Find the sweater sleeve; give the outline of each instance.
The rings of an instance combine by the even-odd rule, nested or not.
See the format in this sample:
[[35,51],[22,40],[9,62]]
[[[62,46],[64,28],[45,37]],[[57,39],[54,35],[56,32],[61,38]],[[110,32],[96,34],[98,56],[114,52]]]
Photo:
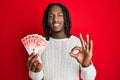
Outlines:
[[84,80],[95,80],[96,74],[96,70],[92,62],[91,65],[88,67],[82,67],[80,64],[81,68],[81,78]]
[[42,80],[43,78],[43,71],[41,69],[41,71],[36,73],[31,71],[29,71],[29,77],[33,80]]

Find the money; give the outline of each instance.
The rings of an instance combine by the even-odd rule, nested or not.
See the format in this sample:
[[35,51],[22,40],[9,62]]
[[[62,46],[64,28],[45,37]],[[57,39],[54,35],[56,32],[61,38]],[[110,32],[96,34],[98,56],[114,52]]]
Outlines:
[[34,34],[30,34],[26,36],[21,39],[21,40],[29,55],[31,55],[32,52],[38,53],[40,56],[41,54],[46,47],[48,43],[48,42],[42,35]]

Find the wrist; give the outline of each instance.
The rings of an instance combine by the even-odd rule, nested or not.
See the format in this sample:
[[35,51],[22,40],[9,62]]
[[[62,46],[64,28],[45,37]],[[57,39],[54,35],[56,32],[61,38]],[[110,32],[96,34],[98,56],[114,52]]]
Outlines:
[[89,61],[85,61],[82,63],[82,67],[87,67],[91,65],[91,60]]

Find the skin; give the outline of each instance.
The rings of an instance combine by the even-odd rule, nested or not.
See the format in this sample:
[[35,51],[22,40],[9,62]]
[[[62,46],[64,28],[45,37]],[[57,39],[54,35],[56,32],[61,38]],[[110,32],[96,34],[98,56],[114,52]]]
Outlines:
[[[53,6],[50,10],[48,16],[48,24],[50,27],[52,31],[51,36],[52,37],[58,39],[60,39],[67,38],[67,37],[64,32],[64,16],[62,10],[59,6]],[[88,67],[90,65],[92,56],[93,44],[91,40],[89,40],[89,36],[88,33],[86,37],[86,41],[82,38],[82,34],[80,34],[80,37],[79,37],[82,44],[82,47],[79,47],[77,46],[72,49],[70,53],[70,56],[74,58],[78,61],[78,63],[82,64],[83,67]],[[41,71],[42,67],[42,65],[39,61],[37,57],[40,55],[34,53],[34,52],[28,57],[27,61],[27,65],[28,69],[34,72],[38,72]],[[56,23],[57,23],[61,24],[57,27],[56,27],[52,25]],[[76,50],[80,51],[76,54],[75,55],[73,51],[75,50]]]

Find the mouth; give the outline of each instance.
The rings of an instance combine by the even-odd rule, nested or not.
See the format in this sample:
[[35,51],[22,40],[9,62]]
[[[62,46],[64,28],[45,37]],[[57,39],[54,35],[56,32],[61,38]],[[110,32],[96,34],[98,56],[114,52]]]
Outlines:
[[55,23],[54,22],[53,27],[57,27],[60,26],[60,23]]

